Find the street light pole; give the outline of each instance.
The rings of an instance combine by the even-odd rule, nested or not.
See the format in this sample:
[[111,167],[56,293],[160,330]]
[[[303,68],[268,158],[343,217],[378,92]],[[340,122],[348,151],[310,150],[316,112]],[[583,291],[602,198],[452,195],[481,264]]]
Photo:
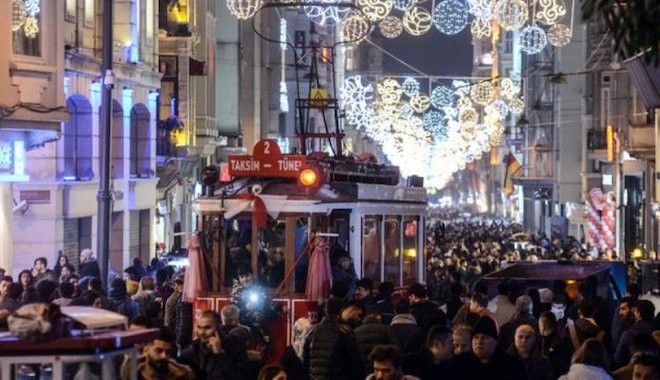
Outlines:
[[97,228],[97,254],[101,275],[101,279],[104,289],[108,290],[109,248],[112,195],[110,189],[110,178],[112,111],[112,90],[114,86],[114,76],[112,72],[113,30],[113,0],[103,0],[103,38],[101,71],[102,75],[102,88],[101,119],[99,135],[100,169],[100,176],[99,189],[97,194],[98,210],[97,215],[98,219]]

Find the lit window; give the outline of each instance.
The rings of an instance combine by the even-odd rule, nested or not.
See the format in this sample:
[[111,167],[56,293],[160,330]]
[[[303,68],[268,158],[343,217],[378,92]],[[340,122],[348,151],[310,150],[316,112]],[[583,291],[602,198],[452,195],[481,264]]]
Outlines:
[[41,2],[38,0],[12,0],[12,19],[11,23],[12,32],[13,52],[18,55],[35,56],[41,56],[41,20],[40,16],[41,12]]
[[95,24],[95,0],[84,0],[84,25],[87,27],[93,28]]

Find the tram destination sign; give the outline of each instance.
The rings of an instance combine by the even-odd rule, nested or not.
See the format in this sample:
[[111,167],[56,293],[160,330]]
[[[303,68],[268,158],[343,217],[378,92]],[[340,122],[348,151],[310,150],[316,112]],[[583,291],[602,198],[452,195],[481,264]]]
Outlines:
[[275,139],[265,139],[257,142],[254,147],[253,151],[253,155],[230,155],[228,158],[228,171],[230,176],[246,177],[247,176],[270,177],[286,177],[297,178],[300,172],[307,165],[307,157],[303,155],[283,155]]

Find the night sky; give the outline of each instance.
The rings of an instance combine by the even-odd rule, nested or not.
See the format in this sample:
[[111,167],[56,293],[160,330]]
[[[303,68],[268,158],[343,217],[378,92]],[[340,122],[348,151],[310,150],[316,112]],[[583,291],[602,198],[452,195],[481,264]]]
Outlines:
[[[470,76],[472,69],[472,54],[471,36],[468,25],[460,34],[449,36],[440,33],[434,26],[425,34],[418,37],[411,36],[404,31],[400,36],[395,39],[378,38],[373,41],[404,61],[430,75],[447,75]],[[384,74],[400,75],[405,74],[415,74],[412,70],[384,54]],[[372,35],[380,36],[377,28]]]

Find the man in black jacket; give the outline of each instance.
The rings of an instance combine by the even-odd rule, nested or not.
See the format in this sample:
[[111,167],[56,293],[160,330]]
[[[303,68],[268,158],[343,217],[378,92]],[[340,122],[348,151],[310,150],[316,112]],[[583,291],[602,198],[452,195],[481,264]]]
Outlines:
[[404,373],[418,377],[423,380],[430,379],[438,379],[443,377],[448,368],[449,362],[453,355],[453,334],[452,330],[445,326],[433,326],[428,334],[425,346],[416,352],[404,356],[403,361],[403,369]]
[[365,372],[354,333],[348,325],[340,322],[339,315],[342,305],[341,300],[330,296],[325,307],[326,316],[316,325],[312,327],[305,341],[303,351],[303,365],[312,380],[356,380],[365,378]]
[[197,337],[188,348],[182,351],[177,361],[187,365],[192,369],[198,379],[217,379],[222,377],[222,366],[226,362],[219,334],[219,330],[221,326],[220,316],[214,311],[207,310],[201,313],[196,322],[196,333]]
[[407,290],[411,305],[410,309],[418,324],[427,333],[433,325],[446,325],[447,321],[445,313],[440,309],[438,304],[429,300],[426,289],[421,283],[416,283],[409,286]]
[[521,362],[517,359],[508,354],[496,350],[498,335],[495,321],[491,318],[483,315],[474,327],[474,334],[472,340],[472,352],[459,355],[454,358],[452,363],[451,368],[448,372],[448,379],[465,380],[480,380],[484,379],[495,380],[527,380],[526,372]]

